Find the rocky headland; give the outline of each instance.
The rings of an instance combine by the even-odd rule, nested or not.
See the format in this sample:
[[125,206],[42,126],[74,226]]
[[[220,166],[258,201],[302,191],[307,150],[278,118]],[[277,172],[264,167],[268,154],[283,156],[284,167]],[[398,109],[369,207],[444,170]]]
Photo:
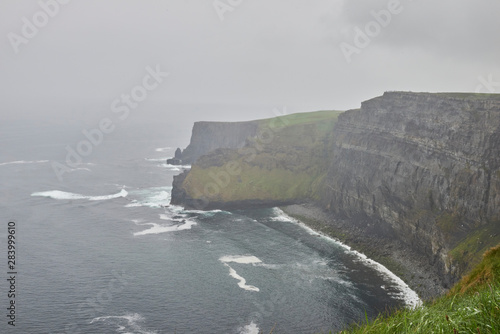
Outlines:
[[377,260],[399,275],[424,298],[435,296],[448,288],[481,259],[483,251],[500,243],[500,95],[490,94],[387,92],[382,96],[363,102],[361,108],[344,112],[324,111],[289,115],[266,120],[234,123],[206,122],[195,123],[191,143],[182,153],[182,161],[192,163],[192,169],[174,178],[171,203],[199,209],[282,206],[286,212],[314,228],[347,243]]

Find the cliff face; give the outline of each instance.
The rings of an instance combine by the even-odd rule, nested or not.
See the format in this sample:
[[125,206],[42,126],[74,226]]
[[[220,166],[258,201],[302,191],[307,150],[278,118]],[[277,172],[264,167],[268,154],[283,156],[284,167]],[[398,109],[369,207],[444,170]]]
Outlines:
[[398,237],[414,249],[427,255],[449,280],[453,280],[465,270],[468,263],[485,249],[498,243],[498,230],[500,219],[500,101],[473,95],[465,97],[460,94],[431,94],[399,93],[395,92],[364,102],[360,110],[349,111],[340,116],[334,132],[331,163],[321,203],[329,210],[347,216],[364,215],[380,223],[389,223]]
[[[258,135],[263,123],[248,122],[248,128],[242,124],[237,127],[227,126],[216,131],[202,123],[197,123],[205,138],[213,137],[213,144],[195,138],[187,149],[187,157],[205,153],[212,147],[231,144],[240,149],[220,149],[200,158],[189,171],[175,178],[171,203],[201,208],[263,206],[312,201],[331,213],[351,220],[361,232],[373,234],[378,238],[397,238],[415,252],[427,258],[439,273],[445,286],[455,281],[471,265],[478,261],[484,250],[500,242],[500,99],[498,95],[476,94],[439,94],[391,92],[362,103],[361,109],[348,111],[340,115],[322,114],[320,118],[301,117],[271,131],[271,137]],[[245,140],[245,135],[253,140]]]
[[190,143],[182,152],[180,158],[184,164],[191,164],[200,157],[218,148],[240,148],[244,146],[247,138],[255,136],[259,125],[260,121],[252,121],[248,122],[196,122],[193,127]]
[[172,197],[172,203],[200,209],[223,208],[243,208],[281,205],[301,202],[318,194],[322,181],[326,175],[328,161],[327,154],[333,127],[339,113],[334,111],[321,111],[321,112],[298,114],[261,121],[257,127],[256,135],[248,138],[244,146],[238,149],[217,149],[199,158],[192,166],[191,170],[174,178]]

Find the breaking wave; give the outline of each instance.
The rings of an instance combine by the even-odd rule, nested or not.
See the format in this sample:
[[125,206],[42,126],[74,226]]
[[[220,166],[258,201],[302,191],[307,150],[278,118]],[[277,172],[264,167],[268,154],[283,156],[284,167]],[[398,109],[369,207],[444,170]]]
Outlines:
[[110,316],[96,317],[90,321],[91,324],[99,322],[102,322],[108,325],[116,326],[116,332],[123,334],[157,334],[157,332],[144,329],[141,324],[145,321],[144,317],[137,313],[131,314],[126,314],[122,316]]
[[309,234],[325,238],[343,247],[347,253],[355,255],[361,263],[377,271],[392,282],[400,292],[392,296],[404,301],[408,308],[415,308],[421,305],[422,302],[417,293],[410,288],[405,282],[380,263],[370,259],[364,254],[354,250],[350,247],[335,239],[329,237],[312,229],[303,223],[289,216],[279,208],[274,208],[273,210],[275,217],[271,220],[289,222],[297,224],[306,230]]
[[96,196],[91,196],[73,193],[56,190],[47,191],[43,192],[35,192],[30,195],[34,196],[45,197],[50,198],[58,200],[77,200],[84,199],[92,201],[97,201],[106,200],[123,197],[127,197],[128,193],[124,188],[118,193],[110,195]]
[[135,221],[133,222],[140,226],[146,225],[150,225],[151,227],[145,230],[139,232],[135,232],[133,236],[139,236],[151,234],[156,234],[173,232],[191,229],[191,227],[198,224],[196,222],[184,219],[176,219],[173,221],[178,221],[178,224],[164,224],[149,222],[141,222]]

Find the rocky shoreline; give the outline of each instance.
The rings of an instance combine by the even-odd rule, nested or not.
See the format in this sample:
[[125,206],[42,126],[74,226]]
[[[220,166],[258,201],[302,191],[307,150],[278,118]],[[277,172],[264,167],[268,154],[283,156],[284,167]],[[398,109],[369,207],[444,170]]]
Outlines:
[[366,228],[370,223],[368,219],[360,217],[345,219],[326,212],[311,202],[280,207],[285,213],[315,230],[340,241],[385,266],[400,278],[424,300],[429,300],[443,294],[446,290],[443,286],[442,281],[436,269],[428,263],[428,259],[423,255],[417,254],[407,246],[395,238],[389,238],[373,233],[367,233]]

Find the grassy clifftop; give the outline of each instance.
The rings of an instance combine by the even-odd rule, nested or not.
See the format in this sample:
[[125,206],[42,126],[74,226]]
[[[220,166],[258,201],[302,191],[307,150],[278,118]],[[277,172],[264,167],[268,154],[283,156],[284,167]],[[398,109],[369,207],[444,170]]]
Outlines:
[[298,202],[318,195],[317,189],[321,184],[327,172],[328,156],[327,146],[330,142],[334,125],[341,111],[318,111],[288,115],[260,121],[256,136],[247,139],[245,146],[239,149],[219,149],[198,159],[182,183],[182,187],[189,198],[197,200],[203,199],[206,203],[222,203],[226,206],[247,205],[253,201],[280,203]]
[[375,334],[396,333],[478,333],[500,333],[500,244],[485,253],[482,260],[468,275],[463,278],[445,295],[414,310],[399,310],[389,315],[381,315],[367,324],[354,325],[351,329],[340,332],[346,334],[371,333]]

